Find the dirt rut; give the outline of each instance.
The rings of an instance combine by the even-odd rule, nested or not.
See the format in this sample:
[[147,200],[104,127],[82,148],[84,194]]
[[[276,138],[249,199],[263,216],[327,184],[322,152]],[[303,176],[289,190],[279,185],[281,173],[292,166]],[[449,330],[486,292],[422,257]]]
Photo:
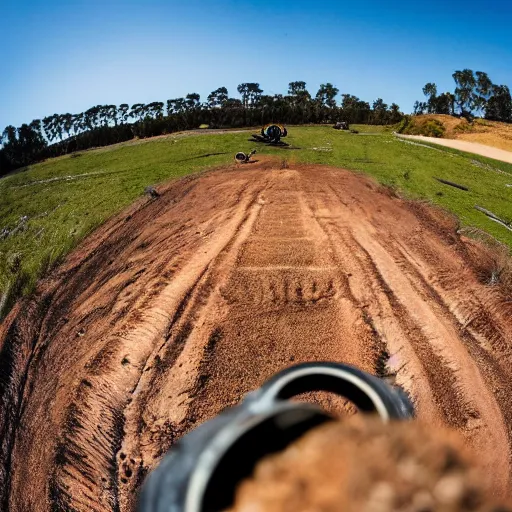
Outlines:
[[207,173],[162,187],[158,200],[144,199],[103,226],[74,251],[52,277],[41,283],[34,298],[17,306],[0,328],[1,455],[0,476],[2,510],[133,511],[137,490],[145,476],[177,438],[239,399],[275,372],[299,361],[328,360],[348,362],[380,376],[391,374],[414,398],[419,416],[433,425],[445,423],[459,430],[476,451],[497,495],[510,490],[512,415],[511,345],[512,329],[510,305],[497,289],[481,284],[472,265],[478,247],[457,237],[453,220],[425,205],[405,202],[363,177],[328,167],[296,166],[292,169],[269,161]]

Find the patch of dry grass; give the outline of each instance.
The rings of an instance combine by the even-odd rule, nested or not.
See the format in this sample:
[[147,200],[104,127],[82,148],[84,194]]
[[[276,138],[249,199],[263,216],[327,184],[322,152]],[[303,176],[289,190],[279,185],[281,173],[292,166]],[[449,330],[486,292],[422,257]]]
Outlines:
[[458,139],[474,142],[491,146],[508,151],[512,151],[512,126],[506,125],[507,129],[505,130],[500,127],[499,128],[495,128],[486,132],[466,133],[457,136]]

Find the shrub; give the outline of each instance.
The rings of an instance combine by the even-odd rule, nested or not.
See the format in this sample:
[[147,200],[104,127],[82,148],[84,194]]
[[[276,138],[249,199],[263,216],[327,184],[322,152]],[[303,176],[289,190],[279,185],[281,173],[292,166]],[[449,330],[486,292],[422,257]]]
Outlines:
[[423,131],[425,135],[439,138],[444,136],[446,130],[444,126],[440,121],[434,119],[430,119],[426,124]]
[[470,132],[474,131],[474,126],[471,124],[467,122],[461,122],[461,123],[456,126],[455,125],[454,131],[465,133],[466,132]]
[[396,127],[396,132],[399,133],[407,133],[406,131],[410,125],[411,123],[411,116],[407,115],[405,115],[403,119],[400,121]]
[[420,135],[439,138],[444,136],[446,129],[442,122],[436,119],[417,118],[409,116],[405,116],[397,126],[396,132],[411,135]]

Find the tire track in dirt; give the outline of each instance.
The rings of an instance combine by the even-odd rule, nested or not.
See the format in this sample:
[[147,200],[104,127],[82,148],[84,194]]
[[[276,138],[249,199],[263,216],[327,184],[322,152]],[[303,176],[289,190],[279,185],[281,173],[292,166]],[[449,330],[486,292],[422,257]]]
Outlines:
[[[54,395],[66,395],[64,405],[53,410],[63,418],[55,422],[55,428],[62,434],[51,436],[54,443],[62,439],[55,447],[53,463],[50,454],[43,454],[31,449],[32,438],[22,430],[18,434],[16,451],[38,457],[46,457],[47,475],[39,471],[34,480],[50,480],[48,497],[45,491],[48,485],[36,486],[35,491],[27,496],[14,490],[10,508],[18,509],[18,496],[33,510],[48,500],[61,509],[115,509],[117,501],[114,470],[117,461],[113,458],[122,434],[122,405],[131,388],[130,381],[137,378],[139,363],[135,358],[143,359],[142,343],[156,333],[154,322],[162,322],[165,315],[157,306],[162,304],[161,290],[164,281],[172,281],[172,287],[181,286],[182,280],[171,280],[176,268],[183,258],[180,254],[185,244],[185,252],[203,245],[204,238],[197,230],[198,225],[194,217],[193,196],[189,209],[190,219],[186,218],[187,208],[180,210],[176,199],[193,195],[193,188],[185,180],[174,194],[170,194],[159,204],[146,205],[118,221],[117,231],[124,231],[126,220],[140,222],[138,229],[126,223],[128,233],[121,233],[114,242],[115,250],[94,244],[78,265],[71,259],[59,285],[67,289],[68,297],[75,290],[73,280],[80,283],[81,301],[70,302],[75,322],[64,323],[60,333],[61,345],[53,344],[53,353],[45,354],[38,345],[35,350],[44,355],[56,370],[62,368],[63,381],[68,383],[52,389],[48,403],[55,403]],[[250,187],[244,179],[238,179],[239,187],[229,184],[232,198],[224,212],[203,218],[206,233],[213,231],[219,223],[218,238],[208,237],[207,243],[222,246],[222,233],[236,215],[238,204],[248,202],[241,197]],[[28,418],[38,415],[48,418],[38,430],[47,430],[53,423],[39,403],[29,404]],[[150,238],[156,247],[170,236],[174,243],[167,242],[167,251],[155,259],[148,250]],[[84,341],[73,354],[66,353],[65,338]],[[51,385],[56,376],[51,372],[37,388],[43,393],[45,387]],[[73,364],[77,370],[69,373],[58,361],[63,352],[68,365]],[[83,484],[84,492],[69,492],[73,487],[66,480],[73,480],[75,489]],[[180,218],[176,228],[169,227],[175,214]],[[124,250],[125,257],[116,262],[113,257]],[[151,325],[143,326],[143,313],[147,314]],[[136,282],[138,274],[144,276],[145,283]],[[14,488],[25,483],[14,478]],[[104,318],[96,318],[98,310],[104,312]],[[147,255],[142,261],[138,256],[141,251]],[[111,307],[97,307],[104,301]],[[110,265],[117,267],[112,273],[108,270]],[[102,268],[96,276],[99,260]],[[163,208],[162,216],[158,218],[159,208]],[[124,291],[125,296],[119,297],[118,291]],[[67,314],[61,308],[60,313],[64,318]],[[138,300],[127,300],[130,294]],[[95,493],[91,496],[92,479]],[[183,243],[184,227],[187,240]],[[145,273],[143,265],[151,270]],[[76,401],[83,406],[76,408]],[[34,412],[34,404],[40,410]],[[39,364],[45,366],[44,358]],[[86,264],[91,259],[92,267]]]
[[446,317],[439,304],[427,296],[418,293],[422,283],[414,280],[414,276],[390,271],[392,258],[388,252],[374,240],[370,242],[360,235],[359,242],[368,252],[390,289],[393,289],[398,301],[406,308],[409,314],[424,336],[431,349],[426,354],[431,360],[425,359],[425,363],[437,368],[445,390],[441,398],[442,411],[448,424],[459,429],[485,459],[485,465],[488,470],[491,466],[496,473],[495,484],[503,490],[507,487],[509,475],[509,455],[505,450],[500,454],[493,453],[495,446],[506,446],[508,442],[505,431],[502,416],[492,392],[488,387],[477,365],[459,339],[457,325],[453,325],[450,318]]
[[[184,424],[188,408],[187,399],[182,397],[188,394],[191,401],[200,365],[209,341],[209,333],[216,325],[207,319],[222,316],[222,301],[219,291],[234,265],[238,249],[249,232],[260,210],[262,202],[262,190],[258,189],[241,211],[243,217],[227,239],[227,243],[210,261],[195,283],[189,290],[169,328],[164,341],[148,358],[124,414],[125,418],[124,434],[119,453],[118,464],[124,474],[119,475],[119,486],[141,481],[145,475],[144,469],[159,459],[179,433],[186,431]],[[120,496],[121,509],[133,509],[137,503],[132,492]],[[165,368],[176,368],[171,375],[165,374]],[[126,459],[125,453],[130,453],[130,464]],[[154,428],[146,429],[147,424],[152,424]],[[173,280],[180,281],[179,273]]]
[[[446,382],[457,383],[454,373],[434,351],[430,341],[431,336],[424,335],[422,323],[413,317],[414,307],[399,300],[393,289],[379,270],[378,259],[369,252],[357,238],[357,231],[366,232],[364,219],[355,227],[350,228],[351,215],[347,208],[338,209],[335,203],[344,204],[335,191],[330,208],[322,208],[332,213],[320,219],[331,236],[345,250],[339,252],[339,256],[350,269],[350,284],[354,294],[358,297],[369,319],[377,331],[385,337],[385,345],[392,361],[387,370],[396,374],[396,379],[416,400],[416,406],[420,413],[428,415],[431,420],[440,420],[439,412],[445,422],[455,427],[462,427],[464,423],[464,410],[468,408],[467,402],[462,398],[457,396],[456,389],[446,388]],[[385,249],[376,241],[380,251],[389,252],[392,247],[392,240],[387,244]],[[347,259],[347,254],[357,255]],[[399,266],[400,262],[395,259],[394,263]],[[474,411],[470,410],[467,414],[471,415]],[[406,288],[403,284],[397,288]],[[388,269],[394,264],[387,264]],[[315,194],[313,198],[319,197]]]
[[[473,367],[473,372],[478,372],[483,385],[472,387],[459,383],[459,389],[468,391],[473,397],[468,400],[479,404],[485,409],[473,408],[465,418],[465,424],[457,425],[477,451],[482,454],[481,458],[486,469],[502,476],[502,480],[494,482],[504,490],[509,483],[508,467],[512,458],[510,444],[508,440],[512,438],[512,413],[507,400],[503,401],[500,395],[505,392],[510,396],[512,385],[503,362],[508,366],[510,360],[511,348],[506,339],[506,326],[501,325],[503,321],[495,306],[491,305],[494,315],[488,309],[486,303],[490,300],[482,300],[478,289],[471,290],[469,300],[464,300],[470,290],[467,284],[462,298],[456,287],[461,278],[455,281],[451,280],[451,287],[442,287],[434,281],[430,282],[429,276],[424,273],[425,268],[421,261],[405,247],[400,244],[395,248],[396,260],[401,261],[400,265],[406,275],[417,284],[419,295],[435,303],[441,315],[452,324],[458,335],[458,342],[466,353],[466,358],[456,357],[458,362],[464,370]],[[493,452],[493,447],[500,445],[506,448],[498,459]],[[496,423],[501,423],[502,427],[499,431],[494,431]],[[485,422],[494,417],[494,421]],[[469,377],[474,382],[475,378]]]
[[[52,483],[51,492],[54,503],[69,510],[81,510],[87,507],[100,511],[107,507],[115,508],[124,504],[119,489],[133,478],[137,479],[133,461],[139,460],[139,468],[143,461],[131,447],[129,440],[124,447],[124,439],[133,429],[130,414],[138,402],[138,396],[144,388],[145,374],[151,370],[160,351],[170,344],[172,353],[176,353],[183,349],[187,338],[180,329],[190,301],[207,278],[210,267],[246,221],[247,212],[254,200],[247,196],[212,242],[196,254],[166,285],[161,287],[156,300],[144,311],[137,311],[136,325],[122,336],[122,342],[113,349],[114,339],[107,340],[105,347],[86,364],[86,374],[79,387],[74,401],[68,410],[68,415],[65,421],[65,435],[57,449],[58,468]],[[66,491],[76,483],[85,479],[90,484],[102,480],[109,491],[100,496],[84,495],[85,500]],[[132,370],[129,380],[125,375],[120,387],[111,386],[119,377],[119,370],[116,365],[108,364],[111,359],[123,360],[124,356]],[[94,427],[101,433],[107,429],[115,444],[109,446],[103,439],[89,435]],[[110,467],[95,467],[89,462],[102,449],[104,460],[109,460]],[[117,467],[117,478],[105,479],[104,474],[113,474]],[[120,455],[125,452],[131,453],[128,461]],[[111,411],[109,422],[105,417],[105,411]],[[135,425],[141,422],[138,415],[135,419]],[[174,330],[178,330],[178,336],[173,336]],[[170,360],[170,367],[175,362]]]
[[[198,178],[181,180],[162,188],[156,201],[143,200],[103,226],[70,255],[54,275],[40,284],[35,296],[13,311],[0,330],[0,365],[6,369],[0,426],[2,434],[0,480],[10,510],[133,511],[136,492],[144,477],[177,438],[239,399],[275,372],[299,361],[326,359],[351,363],[378,375],[388,374],[408,391],[416,403],[419,416],[433,425],[446,423],[459,430],[479,455],[496,493],[502,494],[510,488],[512,326],[503,295],[479,282],[472,254],[481,250],[460,240],[450,219],[435,210],[396,198],[361,176],[324,167],[284,166],[265,160],[257,164],[207,173]],[[345,403],[322,396],[309,397],[343,412]]]
[[[295,362],[310,360],[333,360],[351,362],[373,372],[375,356],[371,350],[374,345],[373,334],[349,293],[345,271],[333,260],[333,251],[326,235],[311,219],[310,214],[304,206],[301,173],[285,169],[275,176],[265,195],[266,203],[252,233],[242,247],[238,263],[223,293],[228,304],[227,321],[218,322],[219,335],[213,353],[203,364],[201,388],[191,407],[193,417],[202,421],[214,415],[227,404],[234,404],[247,392],[281,368]],[[352,344],[340,343],[344,336],[351,339]]]
[[[427,304],[439,322],[439,336],[433,332],[427,337],[428,345],[435,351],[423,358],[433,368],[436,357],[445,367],[436,378],[428,378],[429,382],[439,381],[442,401],[438,403],[444,415],[444,421],[461,432],[467,441],[480,456],[481,464],[492,477],[493,488],[498,492],[504,492],[510,485],[509,469],[510,465],[510,409],[508,401],[501,400],[498,391],[502,393],[510,388],[510,379],[505,376],[498,362],[501,356],[493,360],[467,328],[468,321],[455,314],[449,304],[454,298],[453,288],[436,286],[437,277],[431,284],[432,275],[450,276],[464,274],[470,283],[475,280],[467,266],[467,262],[456,257],[448,260],[439,260],[434,251],[425,248],[424,241],[417,255],[413,256],[406,246],[412,246],[394,238],[385,230],[382,237],[384,244],[374,238],[373,242],[383,255],[387,252],[407,279],[420,302],[412,305],[409,300],[415,296],[405,294],[407,286],[398,282],[390,283],[390,289],[401,291],[401,303],[415,313],[421,311],[420,307]],[[472,289],[471,300],[461,300],[467,306],[466,313],[471,318],[482,315],[489,320],[485,334],[491,343],[499,339],[501,347],[509,346],[504,333],[508,328],[510,340],[510,321],[504,330],[499,312],[499,300],[489,301],[493,304],[494,316],[488,312],[479,297],[493,295],[487,290],[471,286],[464,282],[464,299],[468,294],[468,288]],[[433,317],[427,315],[419,324],[424,332],[434,324]],[[376,228],[367,226],[367,219],[363,220],[358,226],[359,231],[366,225],[365,235]],[[370,258],[378,265],[380,259],[374,251]],[[497,455],[494,450],[496,446],[508,447]],[[448,262],[453,263],[450,272],[442,266]],[[433,237],[429,242],[439,247],[439,240]],[[432,261],[437,263],[436,273],[432,273]],[[417,263],[423,253],[423,265]],[[389,263],[382,266],[387,269],[391,267]]]
[[[430,374],[427,379],[431,385],[429,390],[443,416],[444,422],[462,432],[468,442],[481,456],[481,462],[485,469],[493,473],[493,487],[504,492],[509,486],[510,449],[497,454],[493,451],[496,446],[509,446],[510,430],[508,426],[509,407],[501,407],[493,390],[509,388],[509,380],[501,378],[502,373],[496,365],[490,370],[489,361],[484,361],[476,349],[478,344],[473,343],[473,351],[467,344],[470,334],[461,335],[463,327],[452,313],[439,292],[449,295],[447,290],[435,289],[415,266],[414,261],[403,249],[405,243],[395,239],[389,230],[376,230],[356,201],[355,209],[359,211],[360,222],[351,228],[354,239],[373,267],[378,279],[394,302],[394,308],[401,313],[402,322],[411,326],[410,333],[415,331],[420,336],[408,336],[424,367]],[[499,334],[499,327],[493,331],[494,338]],[[428,417],[435,418],[432,410]]]

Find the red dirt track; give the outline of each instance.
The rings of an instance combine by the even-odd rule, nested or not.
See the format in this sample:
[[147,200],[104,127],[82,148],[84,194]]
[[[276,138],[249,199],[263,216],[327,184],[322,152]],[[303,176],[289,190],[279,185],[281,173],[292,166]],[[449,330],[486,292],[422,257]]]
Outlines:
[[142,479],[177,438],[239,399],[277,371],[297,362],[316,360],[344,361],[380,375],[389,370],[413,398],[420,418],[434,425],[446,424],[457,429],[477,452],[497,495],[509,493],[512,425],[512,311],[498,289],[480,283],[473,263],[481,250],[472,242],[459,239],[454,220],[428,206],[401,200],[366,178],[339,169],[298,165],[287,169],[274,160],[205,173],[163,186],[156,200],[145,198],[97,230],[46,280],[41,283],[34,298],[17,306],[0,328],[0,490],[0,510],[132,511]]

